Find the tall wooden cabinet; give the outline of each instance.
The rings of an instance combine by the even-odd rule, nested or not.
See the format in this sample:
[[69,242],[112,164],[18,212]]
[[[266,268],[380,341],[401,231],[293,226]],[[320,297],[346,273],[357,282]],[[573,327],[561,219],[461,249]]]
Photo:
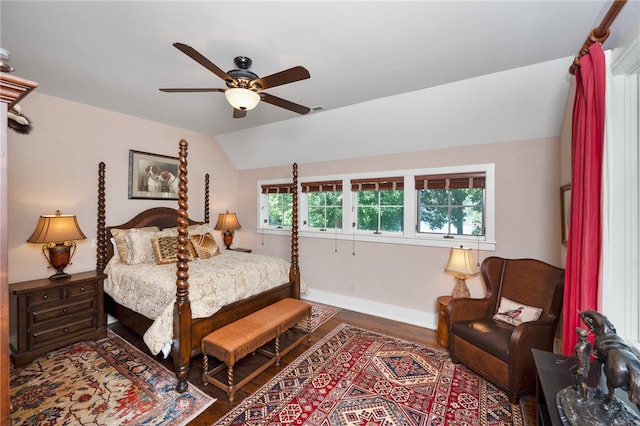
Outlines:
[[10,362],[9,339],[9,297],[8,274],[8,244],[7,240],[8,226],[8,204],[7,163],[7,130],[8,110],[10,106],[18,102],[31,91],[36,88],[38,84],[13,75],[0,72],[0,214],[0,341],[0,425],[10,424],[10,387],[9,368]]

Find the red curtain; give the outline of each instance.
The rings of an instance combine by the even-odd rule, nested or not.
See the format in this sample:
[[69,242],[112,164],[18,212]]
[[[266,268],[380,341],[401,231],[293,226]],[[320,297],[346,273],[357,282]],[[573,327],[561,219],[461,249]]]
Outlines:
[[584,327],[577,312],[588,309],[598,309],[598,301],[601,259],[602,235],[602,174],[604,131],[605,97],[605,76],[606,70],[604,53],[599,43],[594,43],[589,49],[589,53],[580,58],[580,67],[575,71],[576,83],[576,91],[573,109],[572,138],[572,186],[564,297],[563,354],[572,355],[577,342],[576,327]]

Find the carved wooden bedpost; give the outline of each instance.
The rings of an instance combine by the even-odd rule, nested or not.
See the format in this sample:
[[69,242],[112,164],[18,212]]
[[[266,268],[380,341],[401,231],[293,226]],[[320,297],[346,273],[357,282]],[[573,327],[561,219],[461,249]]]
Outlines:
[[205,174],[205,198],[204,203],[205,201],[204,210],[204,223],[210,223],[209,197],[210,190],[209,188],[209,184],[210,178],[209,173]]
[[177,262],[176,299],[174,307],[173,326],[173,343],[172,352],[176,374],[178,381],[176,391],[181,393],[186,391],[188,385],[187,378],[191,353],[191,308],[189,299],[188,268],[188,207],[187,150],[188,144],[186,140],[182,139],[179,144],[179,180],[177,228],[178,232],[177,241]]
[[297,163],[294,163],[292,172],[293,176],[293,185],[292,189],[293,205],[292,216],[291,251],[291,263],[289,277],[290,282],[294,283],[294,288],[292,297],[299,299],[300,297],[300,273],[298,261],[298,167]]
[[107,242],[106,233],[105,185],[105,162],[99,162],[98,185],[98,197],[97,232],[96,270],[99,273],[103,273],[106,266],[106,246]]

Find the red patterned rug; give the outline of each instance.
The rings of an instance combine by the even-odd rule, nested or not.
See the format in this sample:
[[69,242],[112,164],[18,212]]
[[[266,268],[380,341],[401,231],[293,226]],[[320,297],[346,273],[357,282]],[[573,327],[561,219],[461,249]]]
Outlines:
[[[311,328],[311,332],[315,330],[322,324],[328,320],[341,310],[340,308],[326,305],[306,300],[304,301],[308,303],[312,306]],[[307,327],[307,322],[305,319],[295,326],[298,328],[306,331]]]
[[268,383],[217,422],[218,426],[237,425],[319,425],[323,426],[360,425],[523,425],[520,406],[511,404],[505,394],[488,382],[460,364],[453,364],[447,352],[347,325],[341,324],[288,366]]
[[174,374],[109,330],[108,337],[102,340],[82,342],[44,355],[26,366],[11,372],[11,402],[13,406],[11,417],[12,425],[166,425],[185,424],[213,403],[214,399],[205,394],[192,384],[184,394],[175,392],[176,380]]

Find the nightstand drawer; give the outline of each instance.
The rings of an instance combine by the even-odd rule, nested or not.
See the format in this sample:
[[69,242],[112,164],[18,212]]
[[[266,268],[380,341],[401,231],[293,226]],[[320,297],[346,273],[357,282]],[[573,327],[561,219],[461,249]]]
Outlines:
[[94,282],[88,282],[75,284],[70,286],[68,290],[68,298],[79,296],[91,294],[95,294],[97,291],[98,283]]
[[56,327],[27,332],[28,350],[33,350],[39,347],[56,342],[63,341],[68,338],[73,338],[74,336],[84,332],[95,332],[97,327],[95,314],[89,313],[86,317],[79,319],[72,323],[68,324],[63,324]]
[[58,287],[46,291],[42,291],[31,293],[26,295],[26,306],[29,307],[35,306],[60,300],[64,298],[64,288]]
[[89,313],[96,310],[96,298],[83,298],[85,299],[71,300],[67,303],[53,304],[50,306],[44,306],[37,309],[31,309],[27,318],[27,327],[30,328],[34,326],[38,326],[53,320],[65,320],[69,322],[72,315],[80,313]]

